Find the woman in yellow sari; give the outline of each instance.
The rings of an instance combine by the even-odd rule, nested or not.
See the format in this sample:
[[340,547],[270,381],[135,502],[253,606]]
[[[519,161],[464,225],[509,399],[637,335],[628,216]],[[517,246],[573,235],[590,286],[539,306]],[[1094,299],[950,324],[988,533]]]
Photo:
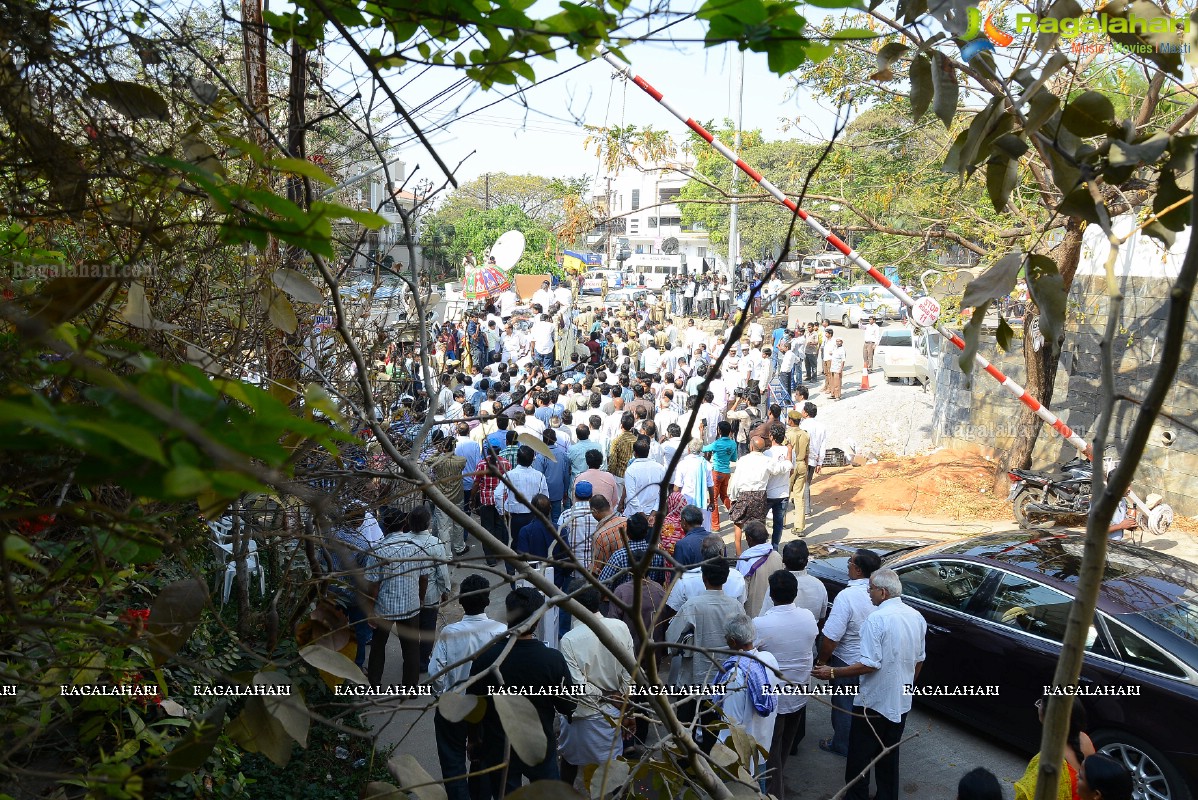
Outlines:
[[[1085,758],[1095,753],[1095,749],[1090,739],[1083,730],[1086,725],[1086,714],[1080,698],[1074,696],[1065,748],[1065,757],[1056,795],[1057,800],[1079,800],[1077,789],[1077,777]],[[1031,800],[1035,795],[1041,754],[1037,753],[1031,760],[1024,774],[1015,784],[1015,800]],[[1044,718],[1044,708],[1047,702],[1047,696],[1036,701],[1035,705],[1042,725]]]

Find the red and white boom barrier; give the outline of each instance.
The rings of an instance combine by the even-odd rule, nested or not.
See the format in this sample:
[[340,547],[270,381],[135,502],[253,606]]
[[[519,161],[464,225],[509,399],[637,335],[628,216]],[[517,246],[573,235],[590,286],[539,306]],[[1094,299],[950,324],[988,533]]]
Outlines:
[[[965,350],[965,342],[959,335],[938,323],[940,308],[935,298],[923,297],[917,301],[896,285],[838,237],[824,227],[775,186],[742,160],[696,121],[679,112],[664,98],[663,94],[609,53],[603,51],[602,58],[620,74],[634,83],[783,205],[789,209],[812,230],[831,244],[897,298],[909,309],[913,322],[921,327],[932,327],[961,350]],[[997,381],[1048,425],[1081,452],[1085,452],[1089,445],[1061,420],[1034,398],[1022,387],[979,354],[974,354],[975,363]]]

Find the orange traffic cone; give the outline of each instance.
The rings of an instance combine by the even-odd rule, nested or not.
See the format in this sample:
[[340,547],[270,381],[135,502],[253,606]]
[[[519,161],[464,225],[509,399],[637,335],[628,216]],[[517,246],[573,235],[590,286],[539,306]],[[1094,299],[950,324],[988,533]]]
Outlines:
[[866,391],[870,389],[869,380],[869,371],[863,368],[861,378],[860,387],[860,391]]

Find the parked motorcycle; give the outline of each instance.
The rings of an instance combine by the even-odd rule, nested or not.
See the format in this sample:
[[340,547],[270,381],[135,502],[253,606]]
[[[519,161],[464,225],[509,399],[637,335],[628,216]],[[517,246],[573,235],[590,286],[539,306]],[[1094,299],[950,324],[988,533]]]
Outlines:
[[[1041,471],[1014,469],[1007,473],[1013,484],[1008,498],[1012,505],[1014,516],[1021,529],[1044,530],[1060,522],[1088,516],[1091,504],[1092,463],[1081,456],[1063,465],[1058,476]],[[1137,528],[1158,535],[1166,534],[1173,521],[1173,510],[1159,495],[1151,494],[1142,501],[1134,491],[1129,491],[1127,499],[1136,510]],[[1108,472],[1114,465],[1113,460],[1105,459],[1103,468]]]
[[1053,526],[1058,520],[1086,515],[1089,510],[1091,497],[1092,463],[1085,458],[1079,457],[1067,462],[1058,476],[1041,471],[1014,469],[1008,472],[1012,485],[1009,497],[1015,518],[1021,529],[1043,530]]

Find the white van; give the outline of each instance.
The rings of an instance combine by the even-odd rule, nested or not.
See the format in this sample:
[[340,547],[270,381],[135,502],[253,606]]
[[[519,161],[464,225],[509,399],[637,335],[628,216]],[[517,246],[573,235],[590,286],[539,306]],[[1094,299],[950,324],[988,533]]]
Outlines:
[[801,263],[801,271],[804,276],[817,278],[832,277],[847,273],[849,266],[848,256],[838,253],[825,253],[818,255],[804,257]]
[[627,285],[627,278],[624,273],[617,270],[599,269],[585,273],[580,288],[580,294],[587,295],[601,295],[602,291],[604,278],[606,278],[608,290],[623,288]]
[[665,254],[633,254],[629,259],[627,268],[630,274],[630,282],[632,286],[661,291],[668,279],[682,275],[683,269],[684,257],[680,254],[669,255]]

